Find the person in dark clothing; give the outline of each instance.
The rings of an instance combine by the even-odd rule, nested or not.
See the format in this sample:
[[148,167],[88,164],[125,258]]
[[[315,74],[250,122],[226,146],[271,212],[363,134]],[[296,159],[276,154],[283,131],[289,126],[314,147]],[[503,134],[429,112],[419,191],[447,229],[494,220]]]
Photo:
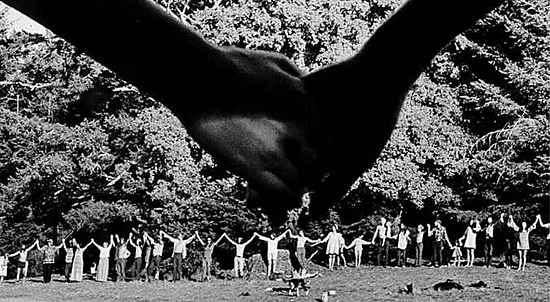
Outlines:
[[547,265],[550,266],[550,222],[549,222],[545,224],[542,221],[541,214],[537,215],[537,219],[539,223],[540,227],[548,229],[548,233],[546,237],[546,245],[545,243],[547,261]]
[[437,267],[444,264],[443,253],[444,243],[448,243],[448,246],[453,247],[448,237],[447,233],[446,228],[442,225],[440,220],[436,220],[434,224],[434,229],[431,229],[431,226],[429,224],[427,225],[428,229],[428,236],[433,237],[432,248],[433,248],[432,265]]
[[503,262],[505,268],[510,269],[513,264],[513,260],[512,256],[513,256],[514,247],[516,240],[516,235],[514,229],[507,224],[504,220],[504,216],[502,213],[498,223],[502,224],[502,232],[504,240],[503,255],[504,253],[504,264]]
[[490,216],[487,219],[487,224],[483,230],[484,240],[484,249],[485,263],[486,267],[490,267],[492,263],[492,260],[494,248],[494,234],[495,224]]

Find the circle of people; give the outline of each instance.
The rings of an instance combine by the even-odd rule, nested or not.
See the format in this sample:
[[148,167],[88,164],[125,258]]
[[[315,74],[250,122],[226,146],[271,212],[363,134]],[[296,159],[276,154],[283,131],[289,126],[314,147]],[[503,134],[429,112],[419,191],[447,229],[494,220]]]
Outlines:
[[[9,258],[17,257],[16,265],[17,269],[16,281],[25,280],[27,276],[28,265],[27,254],[35,248],[42,252],[43,277],[45,283],[50,283],[56,256],[61,248],[65,250],[64,276],[67,282],[78,282],[83,281],[84,253],[91,245],[99,250],[98,265],[92,264],[91,271],[95,276],[95,280],[103,282],[108,278],[111,249],[115,248],[115,261],[116,281],[126,280],[126,265],[132,254],[130,250],[133,249],[133,261],[130,269],[135,280],[158,280],[166,240],[173,244],[172,262],[173,266],[172,276],[174,281],[182,279],[182,264],[187,255],[187,246],[196,239],[203,247],[202,268],[203,280],[211,279],[212,255],[215,247],[225,238],[235,249],[233,274],[239,278],[244,277],[245,262],[244,249],[256,239],[267,242],[267,278],[272,277],[277,266],[279,242],[288,236],[296,241],[295,255],[299,263],[294,273],[303,276],[307,274],[306,267],[309,260],[306,256],[306,244],[313,246],[326,244],[325,253],[328,258],[329,271],[340,265],[340,259],[347,266],[343,250],[353,248],[355,268],[361,266],[364,245],[372,245],[377,253],[377,265],[387,266],[389,259],[391,241],[397,241],[397,266],[404,266],[407,262],[407,249],[412,244],[411,233],[404,223],[399,223],[399,232],[392,234],[393,223],[382,217],[370,241],[364,240],[363,234],[347,245],[336,224],[332,226],[332,231],[322,239],[311,239],[301,231],[295,236],[289,229],[277,236],[273,233],[268,237],[255,232],[251,238],[244,242],[240,236],[235,242],[225,232],[214,242],[210,237],[204,242],[197,232],[185,239],[181,233],[174,237],[161,230],[155,238],[144,232],[142,238],[134,238],[131,232],[126,239],[111,235],[110,240],[98,245],[93,239],[82,247],[75,239],[62,241],[60,245],[55,246],[52,239],[48,239],[45,246],[41,246],[38,239],[28,247],[24,245],[16,252],[9,254],[0,251],[0,283],[6,277]],[[548,263],[550,266],[550,223],[543,223],[540,215],[536,216],[535,222],[530,226],[524,221],[519,227],[511,214],[505,221],[505,214],[501,214],[499,219],[495,223],[490,216],[482,228],[479,220],[471,220],[464,234],[452,244],[440,220],[436,220],[433,227],[429,224],[417,226],[414,236],[415,266],[421,266],[423,262],[423,246],[425,237],[432,237],[432,254],[431,265],[437,267],[444,265],[443,252],[445,246],[452,250],[452,259],[448,265],[459,266],[465,261],[465,266],[470,267],[474,264],[477,237],[480,233],[484,235],[484,248],[485,264],[488,268],[492,263],[495,232],[502,232],[504,240],[504,267],[512,268],[512,257],[515,241],[519,259],[517,270],[524,270],[527,260],[530,233],[539,226],[549,230],[546,241]],[[465,250],[465,260],[461,250]]]

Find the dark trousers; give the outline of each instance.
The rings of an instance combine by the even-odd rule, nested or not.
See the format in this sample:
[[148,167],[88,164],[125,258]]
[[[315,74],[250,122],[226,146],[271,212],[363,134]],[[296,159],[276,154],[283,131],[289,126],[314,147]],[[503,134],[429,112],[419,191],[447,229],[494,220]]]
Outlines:
[[115,268],[117,275],[117,281],[124,281],[126,278],[125,269],[126,271],[126,263],[127,259],[119,258],[116,261]]
[[397,265],[400,266],[405,266],[407,261],[406,254],[406,249],[398,249],[397,255],[398,261]]
[[133,263],[132,266],[131,273],[132,271],[132,277],[135,279],[139,279],[141,270],[142,263],[142,259],[140,258],[136,258]]
[[494,239],[492,238],[486,238],[484,246],[485,263],[487,267],[491,266],[492,262],[493,252]]
[[72,269],[72,263],[65,263],[64,271],[64,275],[67,282],[70,282],[70,277]]
[[[386,240],[383,245],[381,241],[378,246],[377,255],[377,264],[379,267],[382,263],[385,268],[387,266],[389,259],[389,253],[390,245],[388,240]],[[383,262],[382,260],[383,257]]]
[[547,239],[546,242],[546,247],[547,265],[550,266],[550,239]]
[[[149,273],[148,274],[148,279],[150,275],[151,276],[154,277],[154,276],[158,271],[160,276],[160,271],[161,256],[153,256],[151,260],[151,262],[148,269]],[[162,278],[159,276],[159,277],[161,280]]]
[[422,265],[422,261],[423,247],[423,243],[417,243],[417,244],[415,248],[415,265],[418,266]]
[[182,268],[183,258],[182,253],[175,253],[173,259],[173,281],[180,280],[182,276]]
[[505,240],[504,251],[504,262],[506,266],[511,267],[512,265],[513,259],[512,261],[513,249],[513,240],[509,239],[507,239]]
[[51,280],[52,272],[54,263],[44,263],[43,266],[43,277],[44,283],[49,283]]
[[433,249],[432,261],[432,265],[433,265],[437,266],[442,265],[443,261],[442,242],[440,241],[434,241],[432,245]]

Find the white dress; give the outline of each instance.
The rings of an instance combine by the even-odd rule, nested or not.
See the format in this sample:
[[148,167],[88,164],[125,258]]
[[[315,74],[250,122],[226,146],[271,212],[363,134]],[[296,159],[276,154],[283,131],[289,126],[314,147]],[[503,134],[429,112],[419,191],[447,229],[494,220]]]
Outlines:
[[474,249],[476,248],[476,240],[477,234],[469,225],[466,231],[466,234],[464,246],[465,248]]
[[5,277],[7,276],[8,258],[7,256],[0,256],[0,277]]
[[326,254],[329,255],[338,255],[340,252],[340,237],[338,232],[331,232],[330,234],[329,232],[326,250]]

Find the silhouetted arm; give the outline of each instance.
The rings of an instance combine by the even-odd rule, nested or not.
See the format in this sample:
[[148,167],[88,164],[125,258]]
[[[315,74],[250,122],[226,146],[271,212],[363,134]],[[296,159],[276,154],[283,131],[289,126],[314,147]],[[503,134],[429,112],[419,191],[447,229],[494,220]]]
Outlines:
[[260,236],[259,235],[255,233],[256,234],[253,234],[251,238],[247,241],[242,244],[245,246],[246,246],[250,244],[255,238],[256,237]]
[[174,99],[166,96],[182,95],[182,84],[189,95],[202,95],[214,86],[238,78],[234,67],[223,50],[204,40],[201,36],[166,12],[162,7],[150,0],[2,0],[3,2],[27,15],[84,51],[92,57],[144,91],[149,93],[166,104],[170,109],[185,109],[190,115],[198,106],[204,106],[205,102],[185,102],[183,98]]
[[[331,119],[332,123],[323,125],[327,136],[327,144],[323,157],[328,170],[324,179],[315,189],[312,199],[312,206],[326,209],[330,203],[339,201],[356,179],[368,168],[372,165],[382,150],[394,129],[404,98],[412,85],[438,52],[457,35],[465,30],[481,17],[505,0],[406,0],[375,32],[356,55],[342,62],[319,70],[307,75],[303,79],[306,89],[314,98],[320,107],[321,120]],[[364,148],[353,142],[358,139],[357,134],[353,129],[362,129],[360,140],[364,141]],[[358,110],[360,105],[369,110]]]

